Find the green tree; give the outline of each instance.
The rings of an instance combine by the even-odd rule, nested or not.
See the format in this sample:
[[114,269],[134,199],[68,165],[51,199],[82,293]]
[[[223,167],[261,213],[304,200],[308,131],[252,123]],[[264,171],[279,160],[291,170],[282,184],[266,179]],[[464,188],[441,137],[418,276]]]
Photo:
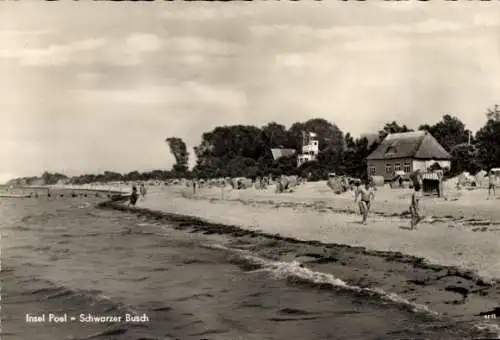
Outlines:
[[473,174],[480,170],[481,166],[478,157],[478,151],[475,146],[471,144],[472,145],[462,143],[457,145],[452,148],[450,154],[453,156],[451,164],[450,175],[454,176],[466,171]]
[[489,119],[485,125],[477,132],[476,137],[476,145],[478,158],[481,164],[484,168],[489,169],[495,167],[500,167],[500,120],[493,119]]
[[413,130],[409,128],[405,125],[399,125],[396,121],[392,121],[385,124],[383,128],[379,131],[379,142],[381,141],[389,134],[397,133],[412,132]]
[[429,124],[420,125],[419,130],[426,130],[449,152],[457,145],[465,144],[469,142],[469,137],[471,137],[471,142],[473,142],[472,137],[472,132],[466,128],[464,123],[457,118],[450,115],[444,115],[441,121],[438,122],[434,125],[427,125]]
[[500,112],[499,105],[495,104],[493,109],[487,109],[487,111],[486,115],[488,120],[500,121]]
[[188,171],[188,167],[189,155],[185,142],[181,138],[177,137],[170,137],[165,140],[169,146],[171,152],[175,159],[176,163],[173,167],[173,171],[180,173],[184,173]]

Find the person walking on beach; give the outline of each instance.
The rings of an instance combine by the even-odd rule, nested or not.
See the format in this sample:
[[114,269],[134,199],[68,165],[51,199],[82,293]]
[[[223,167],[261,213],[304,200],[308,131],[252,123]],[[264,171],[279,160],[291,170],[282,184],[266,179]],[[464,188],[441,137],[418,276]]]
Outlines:
[[488,175],[489,184],[488,189],[488,198],[486,199],[489,199],[491,195],[491,192],[493,192],[493,196],[496,197],[495,186],[495,181],[496,179],[494,175],[492,170],[491,169]]
[[422,219],[420,208],[420,201],[423,195],[423,181],[422,176],[420,170],[416,170],[410,177],[412,181],[413,187],[410,206],[411,222],[410,226],[411,230],[415,229],[417,225]]
[[356,203],[359,195],[361,198],[359,204],[360,213],[362,216],[362,224],[367,225],[367,220],[368,214],[371,207],[371,203],[375,196],[373,190],[370,185],[370,181],[366,181],[364,186],[358,184],[355,193],[355,197],[354,202]]
[[147,190],[144,184],[145,183],[141,183],[139,191],[140,191],[141,199],[144,200],[147,193]]
[[132,189],[132,193],[129,199],[129,203],[128,206],[131,206],[129,205],[135,206],[136,203],[138,198],[137,187],[134,185]]

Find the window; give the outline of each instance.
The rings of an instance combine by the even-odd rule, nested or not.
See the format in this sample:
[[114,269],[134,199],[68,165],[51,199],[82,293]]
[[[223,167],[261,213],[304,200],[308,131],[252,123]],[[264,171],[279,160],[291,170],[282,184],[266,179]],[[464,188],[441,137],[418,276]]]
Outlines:
[[394,165],[394,171],[401,171],[401,164],[398,164],[398,163]]
[[403,170],[406,174],[407,173],[411,172],[411,163],[407,163],[409,162],[405,163],[404,162],[404,166]]
[[369,175],[371,176],[375,176],[376,174],[376,167],[374,166],[369,166]]
[[390,164],[386,164],[385,170],[386,172],[386,174],[392,174],[393,170],[393,166]]

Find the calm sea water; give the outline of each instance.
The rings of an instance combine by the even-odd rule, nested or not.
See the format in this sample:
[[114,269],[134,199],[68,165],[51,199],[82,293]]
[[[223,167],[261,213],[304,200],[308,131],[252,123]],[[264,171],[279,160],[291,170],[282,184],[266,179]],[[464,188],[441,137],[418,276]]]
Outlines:
[[[43,197],[36,199],[1,199],[0,214],[2,218],[2,339],[56,340],[61,339],[253,339],[257,340],[272,339],[455,339],[460,338],[444,325],[435,323],[424,315],[418,315],[375,299],[333,290],[325,290],[294,284],[279,275],[247,265],[239,253],[218,246],[228,240],[217,237],[179,231],[166,224],[152,223],[133,214],[94,208],[95,198],[57,198],[50,200]],[[89,316],[123,317],[121,322],[107,323],[87,322]],[[49,322],[50,314],[67,317],[67,322]],[[26,314],[34,318],[45,315],[45,322],[26,322]],[[136,322],[125,322],[126,315],[138,318]]]

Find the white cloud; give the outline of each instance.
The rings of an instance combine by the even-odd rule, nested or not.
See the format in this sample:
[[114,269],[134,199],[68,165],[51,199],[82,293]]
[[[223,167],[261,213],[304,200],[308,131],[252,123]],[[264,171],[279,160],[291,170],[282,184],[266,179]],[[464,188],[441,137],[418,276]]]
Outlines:
[[294,36],[305,38],[306,37],[321,39],[329,39],[337,37],[352,38],[358,38],[376,35],[401,34],[409,34],[413,33],[422,34],[426,34],[442,32],[456,32],[466,28],[466,26],[455,22],[431,19],[415,23],[372,26],[365,25],[347,26],[336,26],[328,28],[316,28],[308,26],[298,25],[255,25],[250,27],[250,32],[258,37]]
[[410,40],[396,37],[390,37],[392,38],[379,39],[381,38],[369,39],[363,39],[350,41],[345,43],[339,46],[347,50],[354,51],[366,50],[371,51],[388,51],[397,49],[401,49],[410,48],[411,44]]
[[136,33],[129,34],[124,40],[116,40],[109,44],[108,44],[102,54],[95,57],[96,61],[100,61],[114,65],[121,66],[135,66],[140,64],[143,62],[145,55],[159,51],[164,46],[164,42],[157,35],[145,33]]
[[24,36],[33,36],[44,35],[49,34],[53,32],[53,30],[42,30],[32,31],[12,30],[0,30],[0,38],[7,37],[16,37],[18,38]]
[[196,7],[192,7],[186,6],[185,8],[166,11],[161,14],[162,18],[170,20],[185,21],[193,21],[218,20],[229,19],[240,16],[244,16],[248,13],[240,6],[237,10],[233,7],[225,5],[224,7],[216,6],[218,7],[211,6],[210,8],[199,5],[194,6]]
[[182,36],[178,37],[174,37],[168,38],[167,43],[169,47],[169,50],[184,52],[193,53],[193,52],[202,54],[223,55],[231,53],[237,47],[233,44],[232,44],[216,40],[197,37],[195,36]]
[[500,26],[500,16],[497,11],[493,10],[493,11],[481,13],[478,13],[474,15],[473,20],[474,25],[478,26],[489,27],[496,27]]
[[77,76],[76,75],[78,81],[83,84],[88,85],[95,83],[97,81],[102,78],[102,74],[97,73],[93,72],[81,72],[83,73],[78,73]]
[[388,29],[395,32],[408,33],[416,33],[425,34],[443,32],[456,32],[462,30],[467,27],[464,24],[455,22],[440,20],[432,19],[422,21],[415,24],[403,25],[397,25],[389,26]]
[[76,96],[85,102],[93,101],[100,103],[104,102],[109,103],[123,103],[143,105],[193,105],[197,106],[210,105],[218,105],[225,108],[236,109],[243,109],[247,104],[247,100],[245,95],[241,92],[232,88],[202,84],[198,82],[189,81],[174,85],[172,84],[159,86],[157,85],[138,85],[132,88],[103,90],[78,90],[73,92]]
[[375,3],[378,7],[395,11],[407,11],[414,10],[419,7],[427,5],[419,2],[416,2],[411,0],[407,0],[405,1],[382,1]]
[[292,68],[301,68],[311,64],[316,56],[312,54],[308,53],[288,53],[286,54],[280,54],[276,55],[275,59],[277,67]]
[[153,52],[159,50],[162,46],[162,40],[153,34],[138,33],[134,33],[129,36],[126,40],[126,46],[129,52],[136,53],[149,52]]
[[15,59],[19,60],[20,64],[26,66],[36,66],[57,65],[61,65],[69,63],[75,55],[81,52],[86,52],[95,50],[105,45],[105,40],[101,38],[92,38],[65,44],[52,44],[45,48],[6,48],[0,49],[0,59]]

